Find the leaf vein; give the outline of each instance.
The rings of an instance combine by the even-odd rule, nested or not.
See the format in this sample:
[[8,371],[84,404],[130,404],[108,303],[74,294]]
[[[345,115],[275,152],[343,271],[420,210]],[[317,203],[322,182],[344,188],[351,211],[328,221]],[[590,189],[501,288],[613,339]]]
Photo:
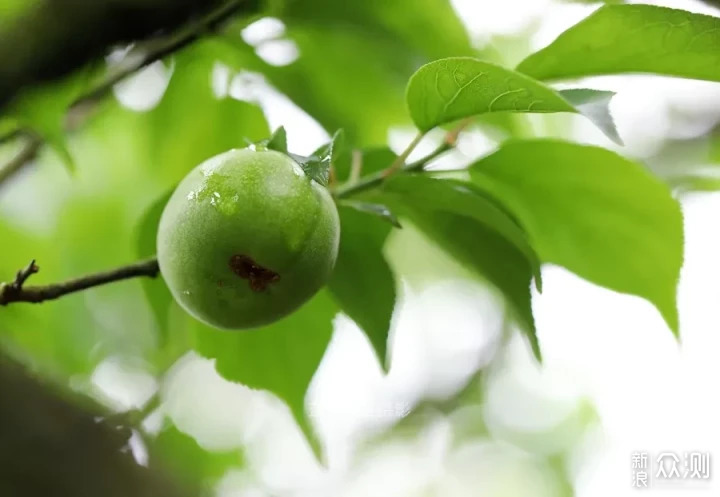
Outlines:
[[[479,72],[465,84],[459,87],[455,93],[446,103],[443,108],[443,113],[447,112],[450,105],[455,102],[455,101],[465,89],[480,78],[486,74],[485,72]],[[457,82],[455,79],[455,75],[453,75],[453,79]]]

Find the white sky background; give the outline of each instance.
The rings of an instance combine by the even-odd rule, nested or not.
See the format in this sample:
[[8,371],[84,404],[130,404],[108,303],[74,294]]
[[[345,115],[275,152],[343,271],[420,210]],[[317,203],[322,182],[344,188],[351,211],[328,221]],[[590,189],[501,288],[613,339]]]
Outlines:
[[[477,443],[458,450],[451,447],[454,423],[440,416],[415,440],[384,445],[358,467],[349,465],[354,435],[389,423],[420,398],[457,389],[473,370],[484,364],[496,348],[501,319],[500,305],[488,291],[461,278],[463,271],[438,255],[444,273],[458,276],[423,290],[409,283],[396,317],[393,346],[393,367],[387,379],[382,377],[366,340],[348,319],[339,318],[333,341],[308,397],[329,453],[329,470],[318,468],[285,410],[270,396],[219,380],[210,362],[190,355],[174,368],[172,378],[164,387],[165,408],[179,428],[195,436],[205,447],[223,449],[246,446],[254,473],[229,473],[217,492],[222,497],[265,496],[262,487],[283,495],[404,496],[439,488],[438,495],[554,495],[554,490],[528,455],[500,444]],[[686,253],[679,294],[682,344],[678,345],[655,309],[644,301],[596,287],[558,267],[543,268],[544,294],[534,296],[533,304],[545,360],[541,375],[529,361],[524,343],[513,343],[507,353],[507,367],[494,373],[486,410],[470,414],[484,417],[488,424],[528,432],[551,429],[573,414],[583,396],[589,398],[599,412],[603,430],[588,438],[574,463],[577,496],[636,495],[630,484],[632,451],[709,451],[720,459],[720,412],[716,384],[720,374],[720,232],[717,228],[720,194],[698,194],[684,198]],[[588,80],[586,85],[619,91],[612,108],[628,155],[640,157],[650,155],[669,132],[686,136],[705,132],[713,112],[720,112],[720,84],[647,77],[616,77]],[[501,2],[452,1],[479,44],[491,34],[513,34],[537,25],[533,50],[548,44],[557,34],[592,11],[593,6],[560,4],[545,0],[505,0]],[[231,80],[220,66],[216,71],[216,91],[260,100],[273,127],[285,125],[292,149],[300,153],[312,151],[328,137],[324,129],[256,77],[245,73]],[[126,374],[137,383],[137,372],[128,372],[111,362],[97,369],[94,381],[121,405],[138,401],[120,387]],[[144,109],[142,99],[135,100],[137,90],[164,84],[163,66],[151,66],[148,73],[116,90],[119,99],[132,108]],[[262,50],[280,66],[295,58],[293,47],[281,41]],[[579,118],[574,139],[611,147],[605,138]],[[488,139],[474,135],[460,144],[465,154],[478,155],[494,145]],[[422,243],[405,233],[393,238],[388,254],[403,253],[404,244]],[[651,2],[704,12],[713,11],[692,0]],[[712,475],[716,481],[693,490],[692,496],[717,495],[719,474]],[[680,105],[698,119],[676,123],[669,109]],[[647,495],[685,495],[686,489],[651,489]],[[389,137],[392,145],[401,148],[408,135],[397,129]],[[259,44],[264,34],[257,27],[246,35]],[[271,22],[265,30],[281,37],[283,27]],[[142,395],[147,397],[147,380]]]

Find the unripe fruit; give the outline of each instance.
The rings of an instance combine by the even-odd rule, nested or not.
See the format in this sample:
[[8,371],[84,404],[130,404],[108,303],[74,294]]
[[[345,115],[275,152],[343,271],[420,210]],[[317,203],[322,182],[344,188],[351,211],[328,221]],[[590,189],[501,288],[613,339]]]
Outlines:
[[188,174],[172,195],[161,217],[157,240],[158,260],[162,274],[177,302],[197,319],[216,327],[228,329],[254,328],[276,321],[299,307],[317,292],[328,280],[336,259],[339,240],[339,218],[334,202],[326,189],[308,177],[293,159],[278,151],[230,150],[206,161]]

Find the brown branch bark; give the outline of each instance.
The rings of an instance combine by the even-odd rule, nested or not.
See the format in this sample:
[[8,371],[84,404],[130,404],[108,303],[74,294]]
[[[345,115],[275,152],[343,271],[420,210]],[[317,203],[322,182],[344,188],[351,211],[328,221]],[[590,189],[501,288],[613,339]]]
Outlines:
[[24,286],[28,278],[40,270],[33,260],[26,268],[19,270],[13,282],[0,284],[0,305],[5,306],[11,303],[19,302],[38,303],[59,298],[65,295],[98,286],[114,282],[137,277],[156,277],[159,273],[158,259],[152,258],[108,271],[93,274],[59,283],[40,286]]

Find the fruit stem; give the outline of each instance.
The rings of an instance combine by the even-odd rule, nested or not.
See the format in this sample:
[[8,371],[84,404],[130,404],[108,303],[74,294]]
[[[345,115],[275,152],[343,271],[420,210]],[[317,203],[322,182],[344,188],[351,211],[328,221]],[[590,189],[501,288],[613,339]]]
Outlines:
[[402,169],[408,157],[420,142],[425,135],[425,132],[418,132],[414,139],[413,139],[403,151],[393,162],[390,166],[381,173],[383,177],[387,178],[388,177]]
[[[340,199],[349,197],[359,193],[373,188],[383,183],[387,178],[387,169],[375,173],[367,176],[354,183],[346,185],[338,189],[333,193],[335,197]],[[421,172],[423,168],[427,163],[443,153],[453,148],[444,142],[442,145],[425,157],[400,168],[397,173],[414,172]]]
[[408,164],[403,165],[407,158],[423,137],[425,133],[419,133],[411,143],[395,161],[386,169],[353,182],[335,190],[333,195],[337,198],[346,198],[359,193],[373,188],[379,185],[391,175],[396,173],[421,172],[427,164],[446,152],[454,148],[456,144],[458,136],[463,129],[471,123],[471,119],[465,119],[454,128],[447,133],[444,140],[436,149],[426,156]]

